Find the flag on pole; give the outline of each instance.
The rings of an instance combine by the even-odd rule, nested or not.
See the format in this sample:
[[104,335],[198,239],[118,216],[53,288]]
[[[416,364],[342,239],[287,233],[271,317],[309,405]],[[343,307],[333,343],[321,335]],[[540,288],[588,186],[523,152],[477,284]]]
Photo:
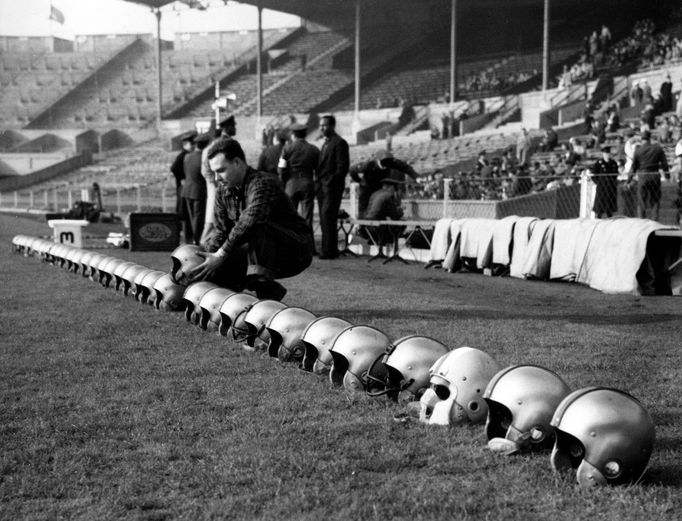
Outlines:
[[50,14],[49,19],[57,22],[58,23],[63,25],[65,23],[65,19],[64,15],[61,10],[55,7],[51,4],[50,7]]

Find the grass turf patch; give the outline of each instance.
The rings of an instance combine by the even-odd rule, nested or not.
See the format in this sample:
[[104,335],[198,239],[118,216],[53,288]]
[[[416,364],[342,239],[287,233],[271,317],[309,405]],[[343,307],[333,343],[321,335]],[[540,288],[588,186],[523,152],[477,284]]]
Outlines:
[[[586,492],[552,473],[548,454],[504,458],[487,451],[482,426],[449,429],[392,421],[399,408],[383,398],[349,397],[320,378],[260,354],[247,352],[229,340],[186,323],[181,314],[161,313],[64,270],[10,253],[10,239],[14,234],[49,235],[50,231],[42,222],[0,215],[0,279],[5,303],[0,314],[0,518],[5,519],[488,519],[675,519],[681,508],[680,345],[682,331],[679,299],[668,297],[609,296],[580,286],[427,271],[419,265],[367,264],[365,259],[316,260],[304,274],[287,281],[287,304],[306,307],[318,316],[331,315],[382,329],[393,339],[409,334],[430,335],[452,348],[468,345],[488,351],[502,365],[533,362],[556,370],[574,389],[595,384],[618,387],[634,394],[649,408],[657,427],[657,439],[650,467],[641,485]],[[106,253],[164,270],[170,266],[168,254],[114,249]]]

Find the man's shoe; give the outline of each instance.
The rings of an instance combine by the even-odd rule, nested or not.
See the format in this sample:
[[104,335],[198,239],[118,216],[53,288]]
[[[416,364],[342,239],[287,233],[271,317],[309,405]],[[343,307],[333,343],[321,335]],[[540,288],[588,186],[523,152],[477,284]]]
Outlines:
[[274,280],[264,278],[260,278],[255,281],[252,288],[259,300],[267,300],[265,299],[280,301],[283,299],[287,292],[286,288]]

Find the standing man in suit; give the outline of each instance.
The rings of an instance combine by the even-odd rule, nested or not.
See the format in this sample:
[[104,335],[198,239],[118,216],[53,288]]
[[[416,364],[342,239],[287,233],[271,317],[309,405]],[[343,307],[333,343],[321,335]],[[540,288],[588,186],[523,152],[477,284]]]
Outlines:
[[286,194],[290,199],[310,228],[312,236],[313,230],[313,215],[315,195],[314,182],[320,155],[319,149],[306,141],[306,137],[308,129],[304,124],[296,123],[290,127],[292,134],[292,142],[284,146],[278,165],[277,170]]
[[182,216],[183,208],[182,190],[185,177],[184,168],[184,159],[186,155],[194,150],[194,141],[197,136],[197,131],[188,131],[181,135],[180,137],[182,149],[176,157],[171,165],[170,169],[175,179],[176,187],[176,213]]
[[316,188],[322,237],[319,259],[333,259],[339,257],[337,220],[345,184],[345,180],[350,164],[348,143],[335,132],[336,121],[334,115],[324,115],[320,121],[320,130],[325,139],[321,150],[319,163],[317,171],[318,181]]
[[207,183],[201,172],[203,151],[208,145],[210,138],[207,133],[196,137],[195,143],[197,148],[185,156],[184,161],[185,182],[182,191],[184,218],[184,225],[185,239],[188,244],[198,244],[202,236],[206,211],[207,197]]

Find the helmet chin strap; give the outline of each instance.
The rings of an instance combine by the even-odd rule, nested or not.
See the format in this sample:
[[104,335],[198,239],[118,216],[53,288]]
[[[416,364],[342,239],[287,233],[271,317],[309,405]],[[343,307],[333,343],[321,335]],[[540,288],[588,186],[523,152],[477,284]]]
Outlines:
[[368,385],[370,381],[372,382],[384,386],[384,390],[372,391],[367,391],[368,395],[373,397],[380,396],[390,393],[399,393],[405,390],[414,383],[415,379],[410,379],[404,382],[398,386],[388,386],[386,382],[382,380],[377,378],[370,374],[367,374],[365,377]]

